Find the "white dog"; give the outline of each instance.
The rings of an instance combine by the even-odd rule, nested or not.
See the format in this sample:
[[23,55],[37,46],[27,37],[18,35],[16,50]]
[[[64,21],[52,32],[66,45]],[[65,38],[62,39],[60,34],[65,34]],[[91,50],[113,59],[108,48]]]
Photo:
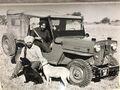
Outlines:
[[43,67],[43,71],[46,77],[47,83],[48,86],[48,82],[51,82],[51,77],[60,78],[61,78],[61,79],[63,82],[65,86],[66,86],[68,82],[67,83],[67,78],[69,81],[70,71],[66,68],[64,67],[52,66],[49,64],[44,64]]

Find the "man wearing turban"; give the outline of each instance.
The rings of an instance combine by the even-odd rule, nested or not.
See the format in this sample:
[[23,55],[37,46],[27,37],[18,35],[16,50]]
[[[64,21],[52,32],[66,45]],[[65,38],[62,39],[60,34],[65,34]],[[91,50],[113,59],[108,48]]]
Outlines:
[[21,58],[27,58],[27,60],[29,60],[32,64],[31,65],[32,69],[36,71],[37,68],[38,70],[42,63],[43,66],[43,64],[49,62],[42,56],[41,49],[39,47],[33,44],[34,40],[34,37],[30,36],[28,36],[24,38],[25,46],[26,47],[23,47],[21,52],[20,57],[16,64],[16,66],[12,75],[10,78],[11,79],[12,79],[18,76],[19,71],[21,70],[23,65],[22,66],[22,62]]

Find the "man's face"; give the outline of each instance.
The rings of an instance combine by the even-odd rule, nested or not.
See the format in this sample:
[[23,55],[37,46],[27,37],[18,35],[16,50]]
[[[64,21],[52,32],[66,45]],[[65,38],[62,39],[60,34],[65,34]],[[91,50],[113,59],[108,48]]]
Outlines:
[[31,48],[33,44],[32,42],[27,42],[26,45],[28,48]]
[[41,25],[41,29],[44,30],[45,30],[46,26],[46,24],[44,23],[42,24]]

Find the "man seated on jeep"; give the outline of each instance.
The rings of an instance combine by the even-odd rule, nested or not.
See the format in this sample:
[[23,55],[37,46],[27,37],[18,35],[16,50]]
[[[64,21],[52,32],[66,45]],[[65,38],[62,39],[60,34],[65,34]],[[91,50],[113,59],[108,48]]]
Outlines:
[[47,22],[43,21],[40,21],[39,23],[39,27],[33,29],[30,35],[34,37],[35,37],[35,39],[34,44],[39,46],[43,52],[45,52],[49,53],[51,50],[51,44],[50,35],[49,31],[47,27]]

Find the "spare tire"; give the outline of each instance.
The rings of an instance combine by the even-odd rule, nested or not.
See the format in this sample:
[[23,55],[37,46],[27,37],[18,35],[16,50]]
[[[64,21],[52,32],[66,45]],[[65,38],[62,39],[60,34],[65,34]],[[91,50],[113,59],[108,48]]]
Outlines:
[[10,33],[5,33],[2,38],[2,45],[3,51],[4,51],[6,55],[11,56],[13,56],[15,54],[16,48],[16,44],[14,35]]

